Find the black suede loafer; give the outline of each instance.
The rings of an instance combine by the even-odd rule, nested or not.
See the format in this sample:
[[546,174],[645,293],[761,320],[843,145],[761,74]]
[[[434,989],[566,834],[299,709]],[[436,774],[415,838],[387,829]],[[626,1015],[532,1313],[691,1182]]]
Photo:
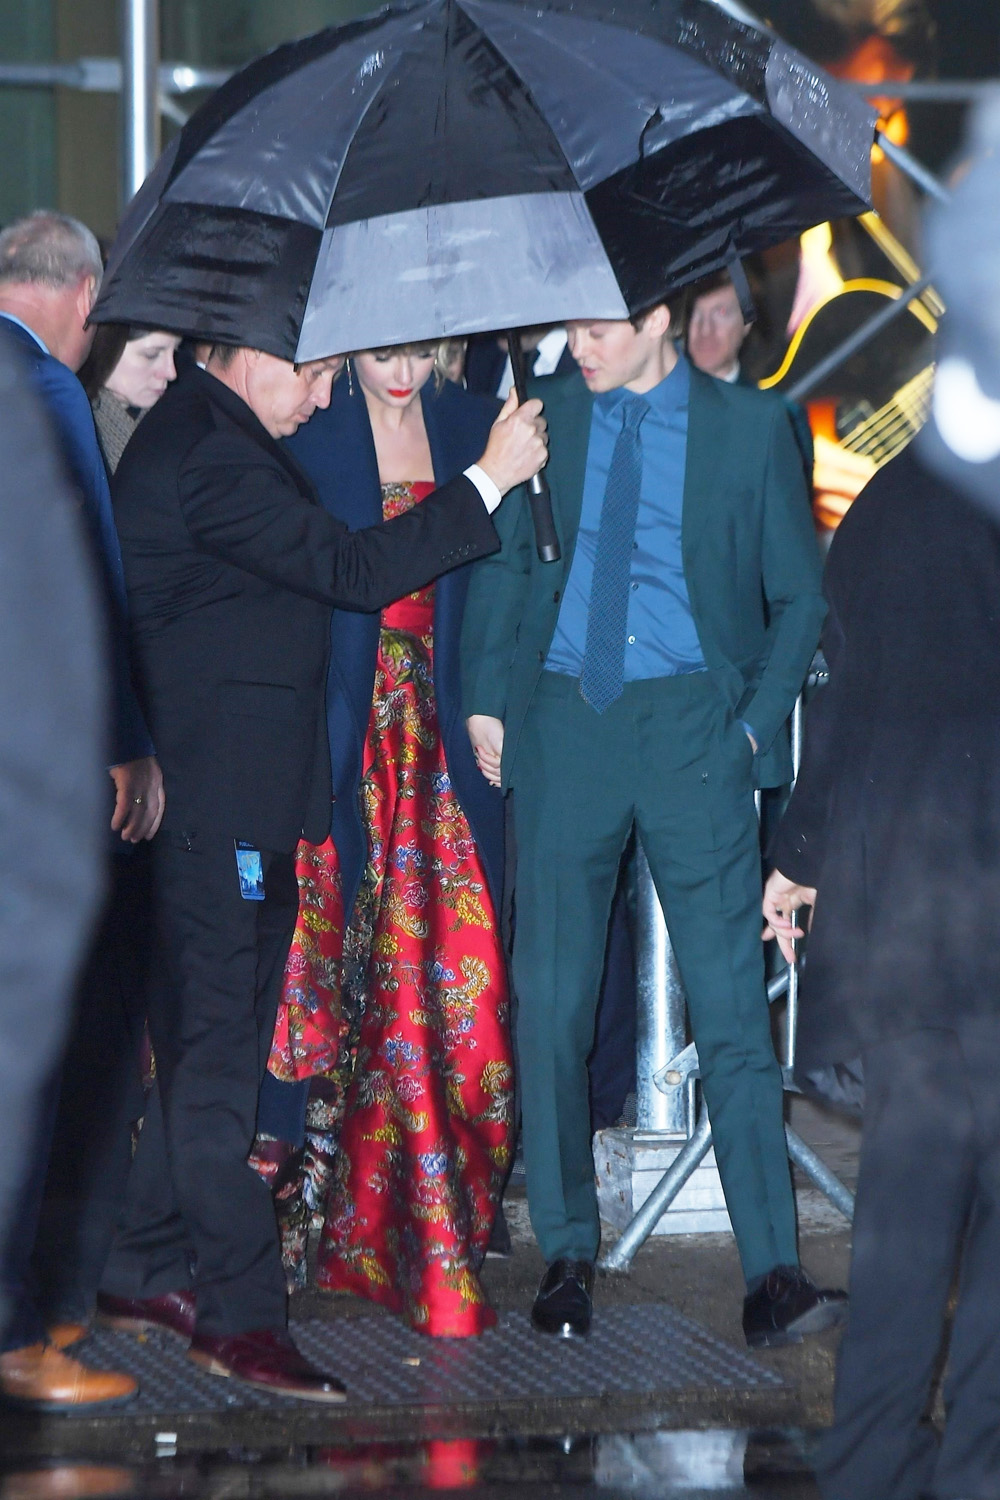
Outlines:
[[847,1292],[831,1289],[819,1289],[800,1267],[779,1265],[772,1269],[761,1284],[744,1299],[743,1328],[748,1346],[752,1348],[777,1347],[801,1342],[803,1337],[821,1332],[846,1320],[848,1307]]
[[592,1310],[591,1296],[594,1268],[591,1262],[582,1260],[558,1259],[548,1267],[542,1279],[532,1308],[531,1319],[533,1326],[540,1331],[564,1338],[585,1338],[590,1330]]

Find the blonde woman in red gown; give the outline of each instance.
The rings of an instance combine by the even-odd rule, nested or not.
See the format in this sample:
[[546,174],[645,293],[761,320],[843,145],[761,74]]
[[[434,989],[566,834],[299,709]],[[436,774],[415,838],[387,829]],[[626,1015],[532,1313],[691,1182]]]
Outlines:
[[[304,1282],[306,1226],[324,1213],[316,1282],[323,1289],[353,1292],[384,1304],[430,1335],[459,1337],[478,1333],[496,1321],[478,1277],[511,1156],[512,1076],[504,960],[497,917],[502,867],[502,806],[473,763],[459,703],[458,642],[468,576],[462,568],[372,617],[335,611],[328,699],[335,791],[332,838],[322,847],[299,846],[300,910],[261,1108],[261,1131],[294,1139],[308,1087],[305,1170],[283,1157],[276,1190],[290,1280]],[[498,406],[443,379],[442,349],[434,346],[363,352],[353,356],[326,412],[318,412],[288,445],[330,509],[355,528],[397,515],[477,458]]]

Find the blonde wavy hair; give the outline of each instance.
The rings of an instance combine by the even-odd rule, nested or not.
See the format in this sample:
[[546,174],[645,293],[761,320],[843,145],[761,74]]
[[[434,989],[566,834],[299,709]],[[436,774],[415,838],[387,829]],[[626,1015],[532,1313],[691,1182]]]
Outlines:
[[[433,378],[436,392],[442,389],[447,378],[461,379],[461,362],[464,357],[467,340],[450,338],[436,341],[416,342],[352,351],[348,358],[353,359],[359,354],[386,355],[400,353],[410,353],[421,356],[434,352]],[[452,373],[457,365],[458,371],[457,376]]]

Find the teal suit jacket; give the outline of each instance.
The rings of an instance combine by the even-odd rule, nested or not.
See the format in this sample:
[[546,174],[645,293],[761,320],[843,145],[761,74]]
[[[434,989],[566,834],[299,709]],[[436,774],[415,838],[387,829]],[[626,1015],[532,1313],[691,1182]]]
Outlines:
[[[802,461],[783,401],[769,393],[716,381],[692,368],[682,520],[683,563],[692,612],[706,664],[732,714],[753,724],[758,740],[754,779],[759,786],[778,786],[792,779],[785,725],[816,649],[825,606],[821,593],[821,564],[805,487]],[[537,559],[526,491],[510,495],[494,518],[502,542],[501,551],[475,565],[467,599],[462,640],[464,713],[499,717],[505,724],[502,778],[505,789],[516,781],[519,734],[554,633],[563,587],[571,566],[581,510],[593,398],[579,373],[535,381],[532,393],[543,398],[551,441],[547,477],[563,556],[558,563],[543,564]]]

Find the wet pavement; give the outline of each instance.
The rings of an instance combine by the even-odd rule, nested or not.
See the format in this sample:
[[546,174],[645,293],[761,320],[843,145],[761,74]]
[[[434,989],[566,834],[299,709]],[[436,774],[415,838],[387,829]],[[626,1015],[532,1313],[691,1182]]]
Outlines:
[[262,1500],[267,1497],[378,1495],[393,1500],[436,1493],[459,1493],[487,1500],[552,1500],[556,1497],[646,1500],[696,1500],[700,1495],[722,1500],[814,1500],[818,1495],[809,1473],[813,1436],[801,1432],[712,1430],[589,1435],[568,1433],[556,1438],[454,1439],[392,1444],[320,1445],[292,1449],[236,1448],[177,1457],[164,1452],[145,1463],[50,1463],[0,1469],[0,1500],[69,1500],[73,1497],[133,1495],[147,1500]]
[[[0,1500],[68,1500],[91,1495],[246,1497],[377,1494],[395,1497],[453,1492],[515,1500],[555,1497],[757,1497],[761,1500],[815,1500],[810,1471],[811,1435],[829,1422],[837,1332],[784,1350],[747,1352],[740,1325],[744,1287],[731,1235],[661,1236],[647,1241],[627,1274],[601,1275],[596,1282],[594,1331],[586,1343],[556,1341],[532,1331],[527,1313],[544,1264],[530,1233],[522,1190],[514,1185],[505,1204],[514,1242],[510,1258],[487,1260],[483,1280],[500,1317],[498,1327],[476,1340],[430,1340],[368,1302],[311,1292],[293,1299],[293,1328],[304,1352],[339,1375],[348,1386],[348,1402],[333,1408],[273,1396],[205,1374],[187,1361],[182,1343],[156,1333],[142,1339],[105,1331],[91,1334],[78,1352],[93,1365],[131,1370],[141,1381],[141,1395],[128,1406],[101,1414],[48,1416],[0,1411]],[[849,1248],[847,1224],[813,1190],[799,1184],[802,1261],[821,1285],[845,1285]],[[854,1182],[856,1139],[851,1129],[796,1102],[792,1123],[848,1183]]]

